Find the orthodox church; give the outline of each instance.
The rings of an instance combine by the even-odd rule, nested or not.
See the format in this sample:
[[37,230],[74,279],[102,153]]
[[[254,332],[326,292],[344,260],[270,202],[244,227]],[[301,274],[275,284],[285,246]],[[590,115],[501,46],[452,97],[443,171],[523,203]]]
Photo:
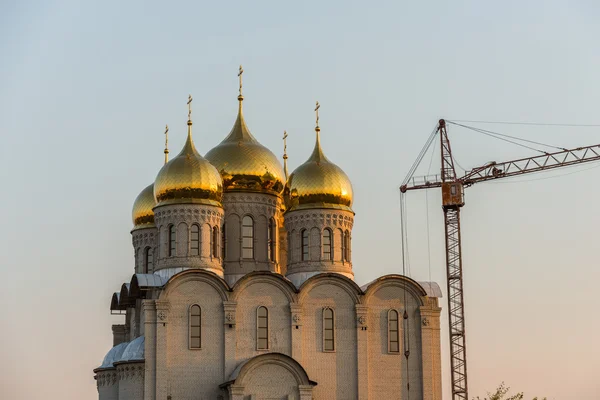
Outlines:
[[252,135],[244,119],[241,70],[237,117],[232,129],[220,144],[202,156],[193,143],[190,96],[186,141],[180,153],[169,161],[165,145],[165,163],[152,183],[141,191],[134,203],[132,238],[135,257],[134,275],[112,295],[110,312],[124,315],[124,324],[112,325],[113,347],[94,371],[100,400],[270,400],[441,399],[440,321],[439,288],[435,283],[420,283],[401,275],[387,275],[361,286],[354,281],[352,260],[353,190],[349,177],[324,154],[319,135],[318,102],[315,147],[307,160],[288,175],[285,150],[282,163]]

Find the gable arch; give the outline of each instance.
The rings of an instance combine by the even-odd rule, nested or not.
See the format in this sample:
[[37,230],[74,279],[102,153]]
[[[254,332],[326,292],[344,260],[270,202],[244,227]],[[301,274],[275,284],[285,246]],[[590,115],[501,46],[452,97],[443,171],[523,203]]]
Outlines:
[[381,277],[370,283],[366,289],[364,299],[365,304],[369,304],[371,297],[379,290],[386,287],[397,287],[406,290],[417,303],[420,306],[424,305],[423,297],[427,296],[425,289],[417,282],[410,278],[405,276],[394,274],[389,274]]
[[254,371],[265,365],[277,365],[284,368],[294,376],[298,385],[315,386],[318,384],[314,381],[310,380],[306,371],[296,360],[291,357],[281,353],[273,352],[256,356],[240,363],[231,374],[229,381],[220,385],[221,389],[231,385],[242,386],[246,384],[248,379]]
[[259,283],[268,283],[278,288],[286,297],[290,303],[295,303],[297,299],[297,290],[293,283],[281,275],[265,271],[255,271],[245,275],[237,281],[232,288],[231,299],[232,301],[236,301],[242,292],[251,285]]
[[299,302],[302,303],[307,294],[314,288],[324,284],[329,284],[337,286],[341,288],[351,297],[355,304],[363,304],[362,297],[363,293],[359,286],[351,279],[343,275],[335,273],[322,273],[313,276],[305,281],[299,288]]
[[215,289],[219,293],[221,300],[225,301],[229,300],[230,292],[231,290],[225,281],[215,273],[201,269],[189,269],[178,273],[171,277],[166,283],[164,287],[165,289],[160,294],[159,299],[162,300],[168,299],[170,293],[183,284],[189,282],[197,281],[206,283]]

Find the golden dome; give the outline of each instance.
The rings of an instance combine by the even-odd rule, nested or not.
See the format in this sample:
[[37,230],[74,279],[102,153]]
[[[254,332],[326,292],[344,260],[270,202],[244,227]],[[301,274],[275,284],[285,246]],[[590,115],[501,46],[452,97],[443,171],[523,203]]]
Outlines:
[[239,104],[239,109],[236,121],[229,135],[218,145],[206,154],[206,159],[214,165],[221,174],[225,191],[239,191],[268,193],[280,195],[284,188],[284,173],[280,162],[272,152],[257,141],[250,132],[245,122],[242,110],[243,96],[238,96]]
[[324,155],[320,142],[320,130],[317,125],[316,132],[316,143],[313,151],[308,160],[293,171],[286,184],[286,194],[288,198],[288,211],[302,209],[326,208],[347,210],[352,212],[353,190],[350,180],[343,170],[333,163]]
[[132,218],[135,229],[154,227],[154,215],[153,208],[156,204],[153,191],[154,184],[150,184],[145,188],[142,191],[137,197],[134,202],[132,212]]
[[198,153],[194,145],[191,135],[192,120],[188,120],[188,136],[185,144],[181,152],[162,167],[157,176],[154,185],[154,196],[158,205],[188,203],[194,203],[221,206],[222,192],[222,180],[216,168]]

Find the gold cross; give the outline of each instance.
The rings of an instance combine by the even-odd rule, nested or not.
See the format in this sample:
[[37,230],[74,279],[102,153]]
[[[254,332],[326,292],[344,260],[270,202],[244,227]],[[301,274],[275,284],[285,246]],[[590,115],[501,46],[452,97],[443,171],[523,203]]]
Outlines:
[[239,70],[238,76],[239,78],[239,94],[241,97],[242,93],[242,75],[244,71],[243,70],[242,65],[240,65]]
[[318,111],[320,107],[320,105],[318,101],[316,103],[315,113],[316,111],[316,126],[319,127],[319,111]]
[[188,120],[191,120],[191,105],[192,99],[193,101],[191,94],[190,96],[189,94],[187,103],[188,107]]

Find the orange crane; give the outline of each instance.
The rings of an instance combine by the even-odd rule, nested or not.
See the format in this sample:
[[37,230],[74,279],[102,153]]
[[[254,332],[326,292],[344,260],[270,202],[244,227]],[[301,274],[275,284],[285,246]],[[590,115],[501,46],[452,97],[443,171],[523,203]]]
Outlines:
[[[464,205],[464,189],[479,182],[511,177],[600,160],[600,145],[596,145],[571,149],[565,149],[532,157],[503,162],[490,162],[466,172],[464,176],[458,177],[455,170],[454,161],[446,128],[446,121],[441,119],[420,155],[400,188],[402,193],[412,190],[436,188],[441,188],[442,196],[442,207],[444,214],[447,282],[452,393],[452,400],[468,400],[466,341],[464,313],[463,278],[460,220],[460,210]],[[413,177],[414,172],[437,134],[440,136],[441,156],[441,175],[419,179]]]

